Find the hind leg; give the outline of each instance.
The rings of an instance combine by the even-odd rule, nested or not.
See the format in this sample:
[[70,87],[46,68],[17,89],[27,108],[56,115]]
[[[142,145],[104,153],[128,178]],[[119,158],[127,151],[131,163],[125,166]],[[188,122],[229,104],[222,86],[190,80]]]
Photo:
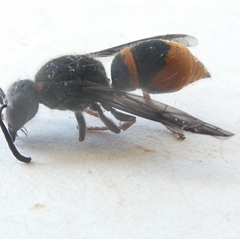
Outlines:
[[[176,135],[177,140],[183,140],[185,139],[185,135],[182,133],[175,130],[170,129],[169,127],[165,126],[168,130],[172,132],[175,137]],[[150,94],[144,91],[142,91],[142,93],[143,97],[147,99],[151,99],[150,95],[148,95]]]

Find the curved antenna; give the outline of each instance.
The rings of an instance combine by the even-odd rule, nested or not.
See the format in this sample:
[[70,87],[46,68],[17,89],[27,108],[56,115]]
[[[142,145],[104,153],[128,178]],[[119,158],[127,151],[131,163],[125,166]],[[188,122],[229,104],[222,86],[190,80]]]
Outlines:
[[[13,154],[18,160],[23,162],[28,163],[32,160],[31,159],[30,157],[26,157],[20,154],[16,148],[16,147],[13,142],[7,129],[2,120],[1,118],[0,121],[1,128],[3,132],[9,147]],[[0,116],[2,112],[2,111],[6,106],[7,108],[7,105],[5,104],[1,106],[0,111]]]

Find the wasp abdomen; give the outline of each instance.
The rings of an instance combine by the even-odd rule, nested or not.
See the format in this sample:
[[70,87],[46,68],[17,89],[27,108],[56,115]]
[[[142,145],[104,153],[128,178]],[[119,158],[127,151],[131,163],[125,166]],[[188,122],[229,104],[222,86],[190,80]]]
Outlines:
[[177,43],[160,40],[148,40],[129,47],[125,47],[114,59],[111,67],[112,83],[113,87],[131,91],[140,88],[145,91],[151,93],[165,93],[179,90],[190,83],[200,79],[210,77],[210,75],[203,64],[195,57],[191,53],[185,46]]
[[165,67],[154,76],[148,87],[149,92],[162,93],[171,92],[179,90],[185,86],[197,80],[210,77],[209,73],[201,61],[199,61],[196,57],[192,55],[188,48],[179,44],[171,42],[167,42],[171,47],[165,58],[166,63]]

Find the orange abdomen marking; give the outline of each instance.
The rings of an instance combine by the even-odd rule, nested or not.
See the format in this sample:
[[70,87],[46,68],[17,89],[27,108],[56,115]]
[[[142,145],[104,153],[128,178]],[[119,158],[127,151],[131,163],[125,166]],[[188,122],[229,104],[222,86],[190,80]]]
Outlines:
[[166,64],[153,78],[149,85],[149,89],[155,89],[159,93],[164,93],[171,92],[179,90],[185,86],[197,80],[210,77],[210,75],[203,64],[194,56],[191,53],[186,47],[174,42],[165,42],[171,47],[165,58]]
[[137,68],[136,65],[135,60],[131,51],[130,47],[127,47],[120,51],[121,56],[123,57],[123,61],[129,72],[130,77],[130,81],[129,84],[131,89],[134,90],[138,88],[139,87],[138,74]]

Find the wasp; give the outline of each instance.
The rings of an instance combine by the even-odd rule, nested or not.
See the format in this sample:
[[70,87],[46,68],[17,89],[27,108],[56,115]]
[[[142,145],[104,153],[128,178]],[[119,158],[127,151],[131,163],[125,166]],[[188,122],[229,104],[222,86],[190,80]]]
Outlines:
[[[129,88],[116,87],[107,76],[103,64],[94,57],[99,56],[107,56],[117,52],[121,58],[123,54],[120,49],[128,49],[129,43],[116,47],[94,53],[82,55],[68,55],[59,57],[51,60],[42,66],[36,74],[34,81],[29,79],[21,80],[14,82],[9,88],[6,94],[0,88],[0,100],[2,105],[0,109],[0,115],[5,107],[8,124],[8,130],[1,117],[0,122],[1,127],[10,148],[14,156],[19,160],[27,163],[31,161],[31,157],[25,157],[19,153],[14,144],[15,139],[19,130],[23,129],[24,125],[35,116],[38,110],[39,104],[43,104],[51,109],[66,110],[71,110],[75,115],[78,125],[79,137],[79,141],[84,141],[87,129],[85,120],[83,115],[83,111],[95,112],[110,131],[117,133],[130,127],[136,120],[135,115],[143,118],[161,123],[173,131],[189,131],[195,133],[217,136],[223,136],[228,137],[234,134],[202,121],[185,112],[160,102],[144,97],[127,92]],[[159,36],[130,43],[130,50],[139,44],[151,43],[153,41],[159,41],[171,46],[170,41],[178,42],[179,45],[194,45],[196,42],[195,38],[187,35],[179,34]],[[119,126],[104,114],[104,110],[109,111],[115,118],[123,123]],[[151,87],[141,87],[145,91],[152,92]],[[162,60],[168,59],[171,48]],[[203,77],[208,74],[204,67],[200,68],[206,73]],[[148,69],[145,67],[146,72],[151,72],[153,68]],[[171,88],[177,90],[179,87],[174,86]],[[127,61],[122,65],[128,65]],[[158,67],[157,71],[162,72]],[[145,73],[146,76],[151,74]],[[137,73],[140,76],[138,69]],[[162,69],[165,68],[163,64]]]

